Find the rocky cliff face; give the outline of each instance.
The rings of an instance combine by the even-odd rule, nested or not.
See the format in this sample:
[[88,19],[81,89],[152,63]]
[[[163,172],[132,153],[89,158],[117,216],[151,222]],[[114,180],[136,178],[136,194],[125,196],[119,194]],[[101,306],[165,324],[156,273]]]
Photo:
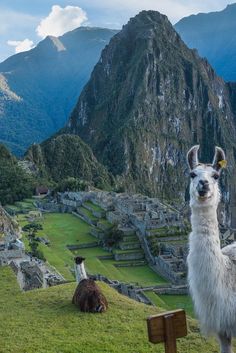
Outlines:
[[14,235],[19,234],[20,231],[17,222],[13,220],[1,206],[0,207],[0,238],[7,235]]
[[88,80],[91,72],[94,66],[100,57],[101,51],[111,38],[117,31],[99,28],[94,28],[82,27],[70,32],[69,32],[58,38],[52,36],[48,36],[33,49],[26,52],[17,54],[0,63],[0,142],[4,143],[15,153],[19,155],[24,153],[26,149],[30,144],[40,142],[51,135],[65,124],[67,118],[75,104],[83,87]]
[[[96,65],[89,81],[83,91],[64,131],[81,136],[84,141],[90,145],[95,155],[123,184],[127,190],[140,192],[151,195],[157,195],[171,199],[183,199],[187,189],[188,180],[185,156],[189,147],[197,143],[201,144],[201,156],[203,161],[211,161],[215,144],[225,148],[229,161],[229,174],[235,171],[236,133],[234,116],[232,108],[232,93],[222,79],[217,76],[207,61],[200,58],[197,53],[186,46],[165,16],[153,11],[143,11],[128,22],[119,33],[114,36],[107,47],[103,50],[100,61]],[[226,172],[223,182],[226,191],[227,179]]]

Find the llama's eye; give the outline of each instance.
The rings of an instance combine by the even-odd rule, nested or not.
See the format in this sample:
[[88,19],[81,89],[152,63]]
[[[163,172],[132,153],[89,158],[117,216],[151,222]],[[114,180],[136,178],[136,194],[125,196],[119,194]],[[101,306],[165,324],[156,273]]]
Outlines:
[[217,180],[219,179],[219,174],[218,173],[214,173],[213,176],[214,179]]
[[191,171],[190,176],[192,179],[196,177],[197,176],[193,171],[192,173]]

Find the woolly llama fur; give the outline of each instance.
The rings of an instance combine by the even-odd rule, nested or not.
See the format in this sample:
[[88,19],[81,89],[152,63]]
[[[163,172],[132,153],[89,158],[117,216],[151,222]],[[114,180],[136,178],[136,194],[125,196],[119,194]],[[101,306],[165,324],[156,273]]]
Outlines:
[[88,279],[85,271],[84,264],[84,258],[78,256],[75,260],[76,279],[78,284],[72,299],[72,303],[79,307],[82,312],[86,312],[99,313],[106,311],[108,307],[108,304],[106,299],[97,285],[94,280]]
[[221,353],[232,353],[231,342],[232,337],[236,335],[236,242],[221,249],[220,244],[217,214],[217,209],[220,198],[220,193],[218,183],[222,167],[226,165],[224,151],[218,147],[215,148],[215,156],[212,164],[203,164],[198,162],[198,153],[199,145],[192,147],[188,153],[187,157],[190,170],[191,183],[190,184],[190,196],[191,218],[192,231],[190,235],[189,244],[189,254],[187,259],[188,269],[188,278],[191,295],[193,299],[196,312],[203,332],[208,335],[214,334],[218,337],[221,349]]

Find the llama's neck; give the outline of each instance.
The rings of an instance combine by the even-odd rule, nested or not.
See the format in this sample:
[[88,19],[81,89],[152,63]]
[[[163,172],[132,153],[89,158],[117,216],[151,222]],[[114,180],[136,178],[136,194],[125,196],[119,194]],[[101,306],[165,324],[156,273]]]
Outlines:
[[219,232],[217,216],[217,208],[215,207],[206,207],[202,208],[198,207],[192,207],[191,209],[192,213],[191,216],[191,220],[192,230],[194,234],[204,235],[219,239]]
[[75,269],[76,279],[77,283],[78,283],[84,279],[87,279],[87,275],[85,269],[83,261],[81,264],[75,264]]
[[190,235],[190,250],[189,255],[191,259],[192,271],[201,271],[205,274],[206,269],[209,277],[212,269],[212,275],[215,276],[215,268],[219,268],[221,265],[223,271],[224,256],[221,251],[220,244],[218,223],[217,216],[217,207],[212,207],[196,208],[192,207],[191,223],[192,227],[192,231]]

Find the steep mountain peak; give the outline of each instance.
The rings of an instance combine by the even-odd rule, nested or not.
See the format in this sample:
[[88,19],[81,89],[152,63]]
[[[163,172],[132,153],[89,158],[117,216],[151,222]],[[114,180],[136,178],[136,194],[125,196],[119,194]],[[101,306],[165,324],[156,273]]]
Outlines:
[[138,14],[130,19],[127,24],[123,26],[122,31],[117,35],[126,35],[126,32],[129,31],[136,32],[137,35],[141,37],[151,38],[154,34],[154,30],[163,32],[168,30],[173,33],[173,29],[171,24],[166,16],[156,11],[150,10],[143,10]]
[[143,11],[128,22],[119,33],[114,36],[102,52],[101,59],[95,67],[89,81],[82,92],[65,131],[79,135],[89,144],[98,160],[108,167],[109,171],[123,180],[125,188],[134,191],[167,197],[183,197],[187,180],[185,175],[187,171],[185,157],[187,149],[193,144],[200,143],[203,159],[211,160],[215,144],[227,148],[233,156],[234,136],[235,126],[228,89],[223,81],[218,77],[208,63],[187,47],[176,32],[166,17],[155,11]]
[[154,25],[155,26],[156,26],[158,22],[164,22],[169,23],[169,21],[166,15],[160,13],[160,12],[152,10],[142,10],[135,16],[131,18],[130,19],[126,25],[123,26],[126,26],[130,24],[130,23],[134,24],[135,23],[142,23],[146,24],[149,23]]

